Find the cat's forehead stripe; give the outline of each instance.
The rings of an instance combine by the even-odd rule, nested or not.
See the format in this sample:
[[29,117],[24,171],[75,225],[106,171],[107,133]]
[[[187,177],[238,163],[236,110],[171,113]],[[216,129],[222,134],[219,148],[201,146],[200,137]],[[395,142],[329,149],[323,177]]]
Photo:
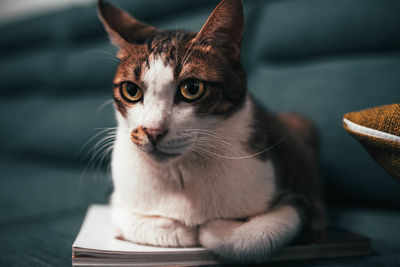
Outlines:
[[146,86],[148,90],[150,90],[154,93],[159,92],[163,90],[172,83],[174,79],[173,74],[173,70],[171,66],[165,63],[161,57],[153,57],[149,62],[149,67],[147,67],[143,76],[143,81]]

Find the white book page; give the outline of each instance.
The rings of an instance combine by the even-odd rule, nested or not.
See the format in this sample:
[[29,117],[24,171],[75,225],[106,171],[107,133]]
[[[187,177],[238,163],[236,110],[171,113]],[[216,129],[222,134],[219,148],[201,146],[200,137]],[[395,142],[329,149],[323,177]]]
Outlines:
[[73,248],[79,248],[84,249],[97,250],[110,253],[111,252],[129,252],[134,254],[139,253],[174,253],[197,252],[204,252],[208,250],[200,247],[190,248],[165,248],[141,245],[126,241],[116,239],[117,234],[111,222],[110,209],[111,209],[109,205],[96,205],[98,204],[90,206],[87,213],[80,231],[73,245]]

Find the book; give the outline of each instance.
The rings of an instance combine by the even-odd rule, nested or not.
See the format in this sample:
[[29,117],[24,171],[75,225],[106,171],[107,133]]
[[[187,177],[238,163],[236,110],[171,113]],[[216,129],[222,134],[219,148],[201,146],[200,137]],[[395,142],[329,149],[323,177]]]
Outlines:
[[[187,266],[220,265],[225,264],[219,261],[211,252],[206,249],[201,247],[181,248],[171,248],[157,247],[141,245],[119,239],[111,222],[110,209],[110,205],[91,205],[88,210],[78,236],[72,246],[72,260],[73,266]],[[270,259],[270,261],[300,260],[322,258],[338,257],[362,255],[367,255],[371,253],[371,243],[369,239],[358,234],[338,228],[328,229],[326,237],[318,243],[304,244],[292,244],[283,248]]]

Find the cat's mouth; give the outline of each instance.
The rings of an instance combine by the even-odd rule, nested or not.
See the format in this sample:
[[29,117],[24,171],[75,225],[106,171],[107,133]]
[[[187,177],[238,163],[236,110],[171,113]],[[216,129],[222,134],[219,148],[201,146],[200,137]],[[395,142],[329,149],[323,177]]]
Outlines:
[[140,147],[142,151],[144,151],[156,161],[160,162],[164,162],[180,156],[185,149],[190,146],[190,143],[183,143],[171,141],[169,141],[166,145],[149,143],[147,145],[143,146]]
[[160,140],[155,141],[148,137],[148,135],[143,129],[139,127],[138,129],[131,132],[131,140],[137,147],[148,155],[154,160],[158,162],[164,162],[182,155],[182,152],[186,150],[191,144],[192,137],[188,136],[180,136],[176,138],[166,138],[164,137]]
[[147,152],[147,153],[157,161],[161,162],[169,160],[173,158],[175,158],[181,154],[179,153],[167,153],[161,150],[154,146],[152,150]]

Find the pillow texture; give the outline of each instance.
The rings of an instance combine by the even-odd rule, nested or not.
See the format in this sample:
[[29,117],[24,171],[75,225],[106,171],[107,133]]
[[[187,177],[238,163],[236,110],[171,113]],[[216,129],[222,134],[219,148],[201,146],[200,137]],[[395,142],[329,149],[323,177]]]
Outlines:
[[343,122],[344,128],[363,145],[376,161],[380,164],[392,175],[400,181],[400,104],[392,104],[368,109],[356,112],[348,113],[344,115]]

